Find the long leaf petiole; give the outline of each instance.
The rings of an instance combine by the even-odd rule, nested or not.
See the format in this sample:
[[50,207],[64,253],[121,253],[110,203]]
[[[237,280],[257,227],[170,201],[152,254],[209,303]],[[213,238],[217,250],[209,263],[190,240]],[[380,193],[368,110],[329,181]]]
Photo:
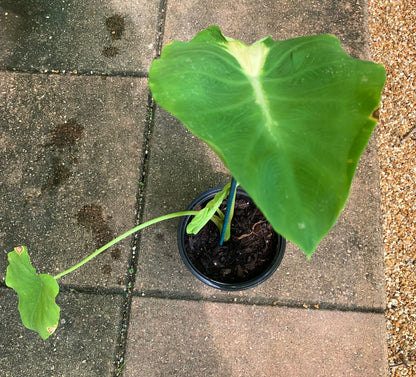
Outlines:
[[114,239],[100,248],[78,263],[72,267],[54,276],[54,279],[59,279],[65,275],[70,273],[77,269],[115,244],[132,234],[137,232],[149,226],[162,221],[178,217],[195,215],[198,214],[198,211],[182,211],[162,216],[148,221],[133,228]]

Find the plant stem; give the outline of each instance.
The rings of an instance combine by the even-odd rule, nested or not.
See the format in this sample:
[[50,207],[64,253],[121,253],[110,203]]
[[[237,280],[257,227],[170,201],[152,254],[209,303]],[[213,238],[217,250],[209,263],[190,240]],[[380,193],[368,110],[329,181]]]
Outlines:
[[78,263],[72,267],[60,273],[53,278],[58,279],[67,274],[72,272],[80,267],[112,246],[128,236],[156,223],[166,220],[178,217],[196,215],[199,211],[184,211],[182,212],[178,212],[162,216],[148,221],[133,228],[114,239],[100,248]]

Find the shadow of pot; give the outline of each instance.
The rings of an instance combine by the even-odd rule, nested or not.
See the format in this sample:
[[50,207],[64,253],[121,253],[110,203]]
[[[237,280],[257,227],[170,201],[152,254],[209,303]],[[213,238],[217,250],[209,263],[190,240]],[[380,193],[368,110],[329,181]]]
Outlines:
[[[185,264],[192,274],[200,280],[211,287],[226,291],[237,291],[252,288],[262,283],[272,276],[280,264],[283,258],[286,246],[286,240],[279,234],[272,230],[271,235],[270,249],[271,256],[268,262],[263,265],[255,275],[233,281],[228,281],[226,279],[213,278],[204,269],[191,253],[188,246],[189,237],[193,236],[186,233],[186,227],[193,217],[191,216],[186,216],[181,219],[178,231],[178,245],[180,254]],[[198,197],[188,206],[187,210],[193,210],[199,207],[204,207],[223,187],[217,187],[205,192]],[[254,203],[249,195],[239,187],[237,190],[236,201],[242,199],[248,203]],[[231,225],[231,236],[233,236],[233,225]],[[248,233],[252,232],[251,229],[247,229]],[[226,270],[232,269],[232,266]]]

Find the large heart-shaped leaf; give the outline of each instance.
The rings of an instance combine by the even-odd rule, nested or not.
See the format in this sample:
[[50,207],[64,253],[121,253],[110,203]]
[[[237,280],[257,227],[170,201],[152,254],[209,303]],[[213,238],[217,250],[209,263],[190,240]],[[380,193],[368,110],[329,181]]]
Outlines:
[[190,43],[174,42],[163,49],[161,58],[153,62],[149,75],[149,85],[156,101],[184,123],[188,129],[207,143],[221,158],[232,174],[250,195],[277,231],[298,245],[309,257],[320,241],[331,228],[345,205],[354,173],[360,157],[376,124],[372,114],[378,108],[385,77],[384,67],[373,63],[351,58],[342,48],[337,38],[331,35],[310,36],[277,42],[268,37],[250,46],[223,36],[219,28],[213,26],[198,34]]
[[47,274],[37,274],[35,268],[32,267],[26,247],[20,246],[8,254],[9,265],[6,274],[6,285],[12,288],[17,292],[19,301],[18,307],[21,317],[22,323],[29,329],[37,331],[42,338],[46,339],[54,332],[58,325],[60,310],[59,306],[55,302],[55,298],[59,291],[59,287],[54,277]]

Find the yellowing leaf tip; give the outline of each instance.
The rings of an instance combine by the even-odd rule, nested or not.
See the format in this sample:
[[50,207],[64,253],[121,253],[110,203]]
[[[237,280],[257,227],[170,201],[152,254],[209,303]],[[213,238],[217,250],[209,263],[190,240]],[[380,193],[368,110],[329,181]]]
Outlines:
[[58,327],[56,326],[54,327],[47,327],[47,331],[52,335],[56,329]]
[[23,247],[25,246],[17,246],[19,247],[15,247],[14,250],[14,252],[15,250],[17,254],[20,255],[23,253],[25,248]]

